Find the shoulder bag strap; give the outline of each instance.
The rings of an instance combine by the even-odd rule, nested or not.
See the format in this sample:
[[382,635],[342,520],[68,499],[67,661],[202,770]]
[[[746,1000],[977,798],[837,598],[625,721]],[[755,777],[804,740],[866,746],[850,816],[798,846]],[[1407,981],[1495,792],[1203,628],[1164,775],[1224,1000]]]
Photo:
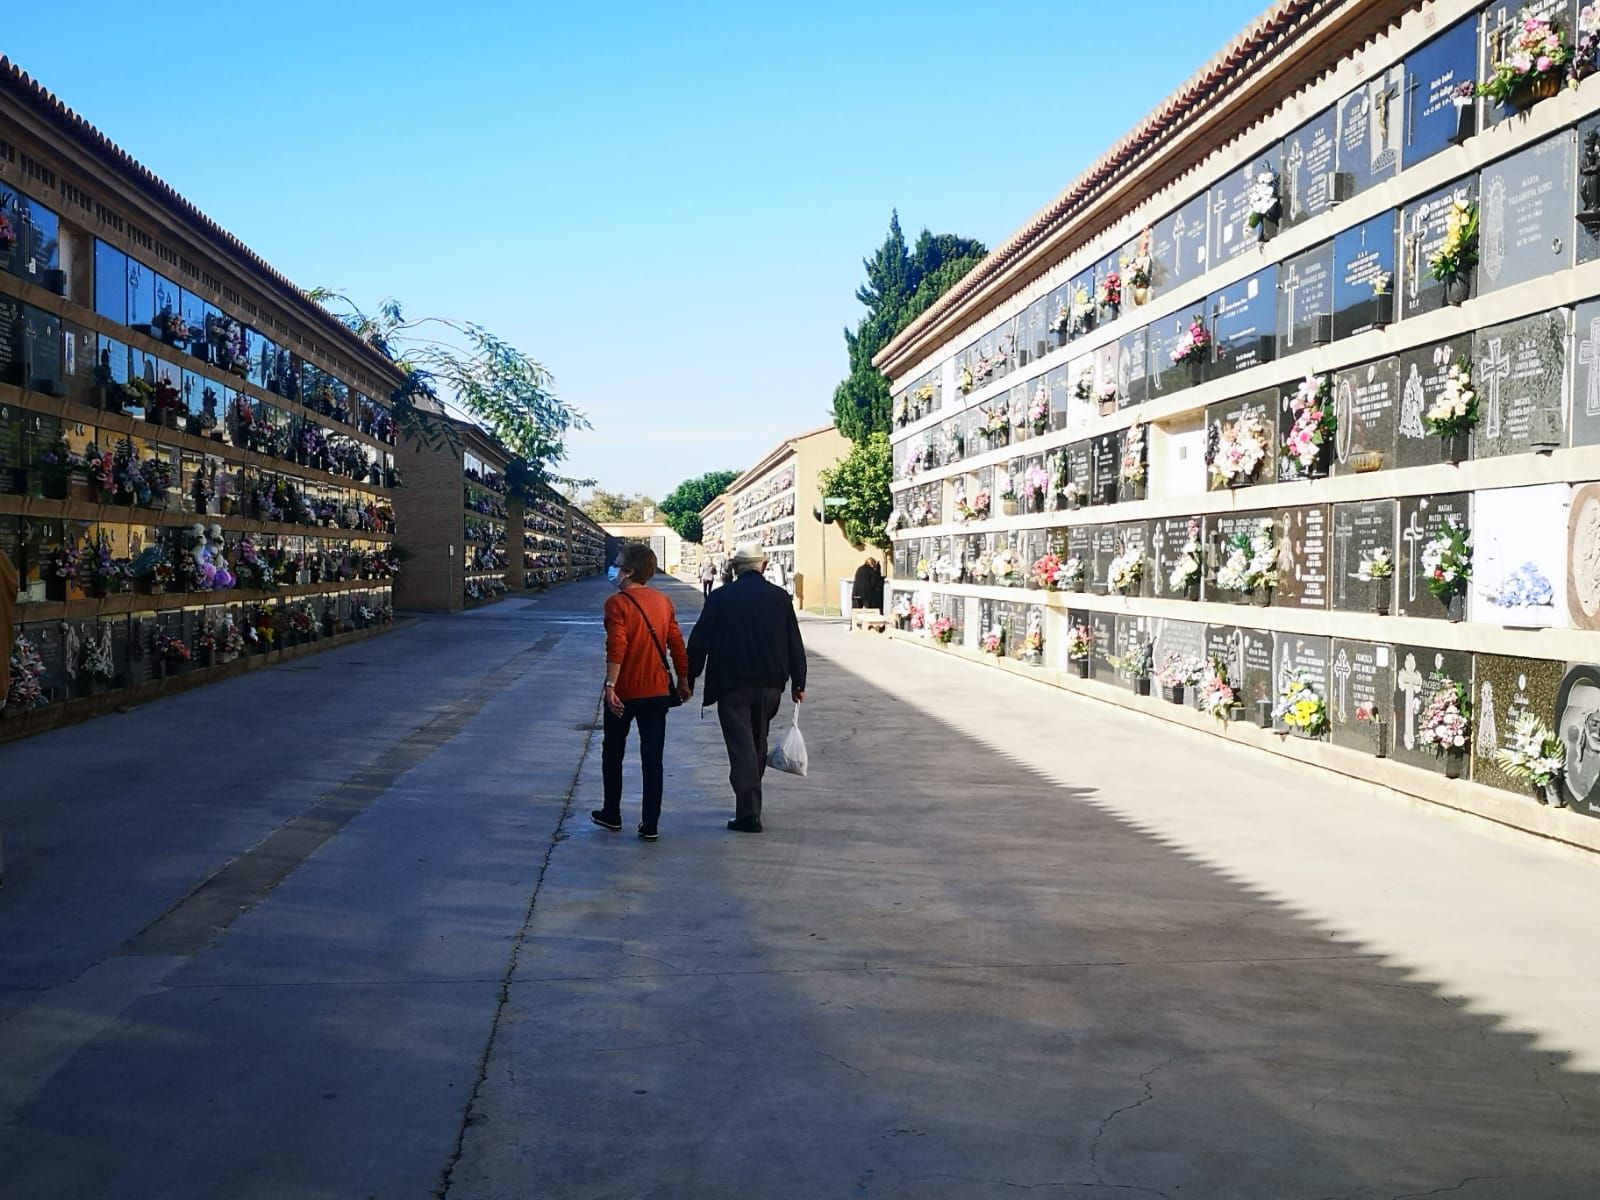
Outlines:
[[669,661],[662,643],[655,631],[653,626],[644,610],[642,605],[625,590],[618,593],[634,605],[643,620],[658,651],[668,681],[669,692],[675,689],[676,683]]

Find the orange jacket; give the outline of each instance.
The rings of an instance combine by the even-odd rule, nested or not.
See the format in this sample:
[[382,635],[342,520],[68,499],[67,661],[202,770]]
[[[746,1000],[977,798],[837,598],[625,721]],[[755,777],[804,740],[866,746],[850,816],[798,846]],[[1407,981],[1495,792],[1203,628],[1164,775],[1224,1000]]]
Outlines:
[[687,653],[671,601],[663,594],[646,586],[634,586],[607,599],[604,606],[607,664],[619,666],[616,688],[618,698],[624,701],[666,696],[673,690],[673,682],[667,678],[656,643],[640,612],[642,608],[661,643],[671,658],[679,678],[687,679]]

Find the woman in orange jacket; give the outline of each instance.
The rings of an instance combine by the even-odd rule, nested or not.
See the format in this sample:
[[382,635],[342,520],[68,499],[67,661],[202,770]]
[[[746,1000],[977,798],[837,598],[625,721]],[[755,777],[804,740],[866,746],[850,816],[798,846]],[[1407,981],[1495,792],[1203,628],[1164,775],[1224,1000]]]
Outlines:
[[[638,723],[644,798],[637,835],[650,842],[657,839],[663,787],[663,757],[667,711],[692,694],[688,680],[686,647],[670,599],[646,585],[657,569],[656,553],[645,543],[628,543],[616,557],[618,594],[607,598],[604,608],[606,643],[602,756],[603,808],[591,812],[591,821],[611,831],[621,831],[622,767],[630,725]],[[670,652],[677,679],[666,663]]]

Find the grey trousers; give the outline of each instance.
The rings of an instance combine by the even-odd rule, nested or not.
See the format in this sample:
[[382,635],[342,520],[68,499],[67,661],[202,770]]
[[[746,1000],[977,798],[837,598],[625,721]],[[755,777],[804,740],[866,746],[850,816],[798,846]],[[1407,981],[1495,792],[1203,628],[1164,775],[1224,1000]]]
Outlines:
[[737,820],[760,820],[762,811],[762,778],[767,767],[768,735],[771,721],[779,709],[783,693],[781,688],[756,686],[733,689],[718,698],[717,709],[730,763],[729,779],[735,795]]

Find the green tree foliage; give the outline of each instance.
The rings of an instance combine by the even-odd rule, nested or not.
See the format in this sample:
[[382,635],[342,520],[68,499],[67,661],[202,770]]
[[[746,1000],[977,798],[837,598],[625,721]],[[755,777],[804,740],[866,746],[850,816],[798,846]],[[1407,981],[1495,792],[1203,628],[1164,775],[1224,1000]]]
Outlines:
[[712,471],[684,481],[660,502],[661,518],[686,541],[697,544],[701,542],[703,534],[700,512],[728,487],[742,472],[732,470]]
[[389,398],[398,427],[407,438],[429,445],[458,444],[457,430],[442,418],[442,402],[448,401],[480,421],[526,465],[522,475],[531,489],[553,482],[553,469],[565,458],[567,433],[591,427],[584,413],[554,396],[550,374],[541,364],[479,324],[438,317],[406,318],[398,300],[382,301],[376,315],[368,315],[343,294],[328,288],[313,288],[308,297],[327,306],[345,326],[404,371],[405,380]]
[[818,477],[823,496],[844,498],[847,504],[830,509],[830,517],[839,523],[847,539],[855,546],[871,544],[887,550],[891,547],[886,525],[892,506],[890,485],[893,471],[890,441],[887,432],[873,431],[863,441],[855,443],[850,451],[835,467],[822,469]]
[[844,330],[850,373],[836,388],[834,403],[835,426],[854,442],[861,444],[875,431],[889,432],[892,418],[888,380],[871,364],[872,357],[983,258],[987,251],[979,241],[948,234],[934,235],[924,229],[909,250],[895,212],[884,242],[872,256],[862,261],[867,278],[855,295],[867,310],[854,330]]
[[589,516],[598,523],[641,522],[646,519],[645,512],[654,510],[658,507],[655,501],[642,493],[629,496],[596,487],[586,495],[577,498],[576,503]]

